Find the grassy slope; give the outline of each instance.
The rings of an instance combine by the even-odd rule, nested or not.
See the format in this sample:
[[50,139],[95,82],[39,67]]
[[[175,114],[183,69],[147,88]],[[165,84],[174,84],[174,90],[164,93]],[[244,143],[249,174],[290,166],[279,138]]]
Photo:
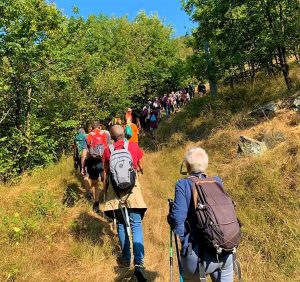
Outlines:
[[[167,212],[167,198],[173,196],[174,183],[180,176],[178,172],[181,160],[187,147],[197,144],[205,148],[210,155],[210,165],[208,173],[220,175],[237,203],[239,216],[244,225],[243,230],[244,237],[239,253],[243,268],[245,281],[300,281],[300,256],[299,203],[300,189],[298,180],[300,176],[300,116],[284,109],[273,119],[259,123],[247,117],[245,112],[252,107],[277,97],[284,92],[284,84],[279,78],[272,81],[258,82],[255,87],[243,86],[233,92],[225,89],[222,98],[217,100],[206,98],[193,101],[187,108],[161,127],[160,132],[161,139],[160,146],[145,142],[143,146],[147,153],[145,157],[146,171],[141,180],[146,201],[149,207],[144,223],[146,258],[146,264],[150,281],[168,281],[168,242],[169,230],[165,220]],[[85,199],[81,184],[72,171],[72,161],[66,158],[58,164],[24,177],[19,184],[9,187],[1,187],[0,192],[1,201],[0,216],[0,281],[123,281],[133,273],[116,269],[115,257],[118,251],[118,241],[110,225],[92,213],[89,205]],[[271,149],[261,157],[237,158],[236,153],[238,138],[241,134],[256,138],[265,138]],[[300,70],[294,69],[294,78]]]

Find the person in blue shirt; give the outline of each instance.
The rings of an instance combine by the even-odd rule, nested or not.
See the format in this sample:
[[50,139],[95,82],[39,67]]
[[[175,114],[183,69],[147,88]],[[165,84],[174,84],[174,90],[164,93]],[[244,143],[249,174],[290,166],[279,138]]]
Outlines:
[[[233,282],[233,277],[234,273],[233,266],[233,255],[230,253],[226,253],[217,255],[208,251],[203,247],[195,235],[195,227],[189,225],[187,219],[191,218],[194,208],[191,200],[193,183],[190,177],[207,178],[205,172],[208,166],[208,155],[201,147],[195,147],[188,150],[185,157],[185,161],[189,177],[178,180],[175,187],[175,196],[173,209],[168,216],[168,220],[175,234],[179,235],[181,243],[181,249],[180,253],[183,272],[183,277],[184,281],[199,281],[199,255],[204,261],[205,273],[210,276],[213,282]],[[216,181],[223,185],[222,181],[220,177],[214,177]]]

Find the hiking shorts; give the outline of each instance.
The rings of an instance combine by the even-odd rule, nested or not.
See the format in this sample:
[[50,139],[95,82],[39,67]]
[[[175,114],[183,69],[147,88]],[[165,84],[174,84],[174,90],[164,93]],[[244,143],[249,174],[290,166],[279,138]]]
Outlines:
[[86,161],[86,166],[88,175],[91,180],[98,180],[102,173],[103,169],[103,165],[102,160],[93,159],[89,159],[87,160]]

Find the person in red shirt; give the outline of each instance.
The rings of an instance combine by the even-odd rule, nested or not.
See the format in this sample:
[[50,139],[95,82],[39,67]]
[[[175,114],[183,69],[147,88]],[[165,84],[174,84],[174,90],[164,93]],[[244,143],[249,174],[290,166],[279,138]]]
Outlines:
[[102,158],[104,149],[99,151],[99,156],[95,156],[91,153],[92,143],[94,142],[94,138],[99,138],[99,146],[104,148],[108,146],[108,140],[107,135],[103,129],[102,131],[102,125],[97,120],[92,126],[93,130],[88,134],[83,145],[83,149],[81,159],[81,166],[82,168],[81,173],[84,178],[87,178],[87,173],[91,183],[93,202],[93,208],[94,212],[98,213],[100,212],[99,203],[99,186],[98,182],[103,170]]
[[[104,211],[105,215],[110,218],[116,220],[117,224],[117,230],[122,253],[118,260],[119,264],[123,267],[130,267],[131,259],[131,249],[133,250],[135,268],[134,273],[138,281],[147,281],[144,269],[144,245],[142,224],[142,220],[147,209],[147,207],[142,196],[141,189],[137,175],[134,186],[130,193],[123,196],[117,196],[109,177],[111,151],[109,147],[107,147],[104,152],[102,160],[104,165],[104,174],[103,185],[106,197],[106,201]],[[126,141],[128,144],[128,150],[132,157],[133,164],[133,168],[135,171],[143,173],[143,161],[142,163],[143,152],[140,148],[137,143]],[[114,148],[114,151],[125,148],[124,133],[122,126],[116,125],[111,128],[110,134],[115,143],[113,144]],[[128,221],[122,216],[122,211],[125,211]],[[130,248],[130,238],[132,238],[132,248]],[[126,222],[129,222],[130,231],[128,231],[128,226]],[[131,232],[132,236],[128,235]]]
[[[143,171],[143,164],[142,160],[143,156],[143,152],[138,145],[138,143],[134,142],[129,142],[129,145],[128,150],[132,156],[134,169],[138,171]],[[124,129],[120,126],[116,125],[112,127],[111,132],[111,136],[114,141],[115,141],[113,145],[116,150],[120,149],[124,147]],[[105,172],[109,172],[109,166],[110,152],[109,147],[106,147],[103,154],[102,161],[104,165],[104,176],[103,178],[106,178],[106,174]],[[114,132],[117,128],[121,135],[113,137]],[[103,191],[106,191],[105,187]]]

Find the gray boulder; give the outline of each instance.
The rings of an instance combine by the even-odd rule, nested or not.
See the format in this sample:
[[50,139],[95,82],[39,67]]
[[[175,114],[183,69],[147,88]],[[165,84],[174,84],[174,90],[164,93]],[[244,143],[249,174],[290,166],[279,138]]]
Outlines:
[[266,117],[271,118],[269,117],[274,117],[277,111],[278,111],[278,106],[273,102],[271,102],[267,104],[250,112],[250,115],[253,117],[258,118],[262,118]]
[[238,145],[238,155],[242,156],[245,155],[260,155],[264,153],[267,149],[265,142],[261,142],[257,140],[244,136],[240,136],[240,139]]

